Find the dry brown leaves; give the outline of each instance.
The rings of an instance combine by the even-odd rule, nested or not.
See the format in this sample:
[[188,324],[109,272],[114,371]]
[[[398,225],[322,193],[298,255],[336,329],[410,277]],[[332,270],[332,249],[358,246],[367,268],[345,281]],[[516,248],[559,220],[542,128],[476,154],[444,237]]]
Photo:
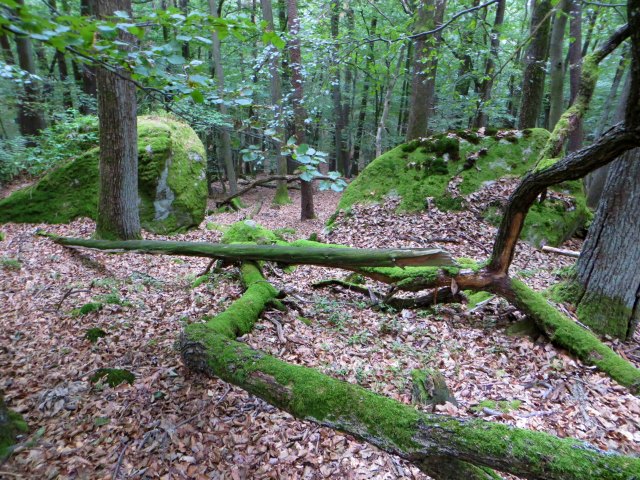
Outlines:
[[[0,279],[0,384],[11,407],[25,415],[32,432],[0,471],[23,478],[113,478],[228,478],[325,478],[382,479],[428,478],[406,463],[344,435],[294,418],[224,382],[204,378],[185,370],[173,345],[184,323],[218,313],[242,293],[233,267],[209,282],[191,289],[193,278],[207,267],[207,259],[107,254],[93,251],[65,249],[34,235],[37,225],[4,225],[6,240],[0,243],[0,256],[21,260],[21,270],[3,269]],[[439,306],[432,312],[380,312],[369,309],[361,295],[335,290],[313,290],[310,285],[317,280],[345,276],[338,270],[302,266],[287,276],[274,267],[266,270],[271,282],[286,290],[299,309],[285,314],[269,310],[245,342],[290,362],[316,367],[322,371],[407,403],[410,399],[409,371],[429,365],[441,369],[460,406],[447,405],[440,410],[456,416],[480,416],[530,429],[585,439],[602,448],[640,453],[640,402],[619,386],[543,341],[508,337],[501,332],[516,313],[496,299],[472,316],[461,306]],[[472,213],[446,214],[434,210],[420,215],[396,215],[387,207],[372,205],[354,208],[355,215],[341,219],[327,240],[361,247],[436,246],[450,250],[457,256],[486,259],[495,228],[479,222]],[[293,205],[275,209],[269,206],[272,190],[260,189],[244,197],[249,206],[266,197],[262,210],[254,219],[268,228],[293,227],[298,238],[320,231],[337,204],[337,194],[319,192],[316,197],[317,220],[300,223],[297,191]],[[570,263],[569,259],[548,256],[522,244],[513,271],[522,271],[528,283],[539,289],[554,281],[553,270]],[[110,388],[90,385],[87,377],[101,367],[125,368],[137,375],[134,384]],[[95,227],[91,221],[77,221],[69,225],[39,226],[55,234],[88,237]],[[110,294],[116,294],[124,301],[85,315],[73,315],[71,310]],[[521,400],[520,408],[506,413],[472,408],[484,400]],[[181,240],[217,241],[221,233],[207,230],[203,228],[175,238]],[[208,217],[208,221],[229,224],[250,216],[251,207],[241,211]],[[109,334],[93,345],[83,337],[87,328],[102,327]],[[638,352],[638,336],[631,343],[616,347]],[[281,324],[284,343],[270,318]],[[301,315],[312,320],[309,326],[299,319]]]

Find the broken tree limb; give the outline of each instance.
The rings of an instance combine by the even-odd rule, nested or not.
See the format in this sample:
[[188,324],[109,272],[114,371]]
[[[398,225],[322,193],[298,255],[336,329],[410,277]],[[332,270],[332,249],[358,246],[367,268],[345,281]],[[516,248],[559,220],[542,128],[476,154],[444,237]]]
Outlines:
[[548,246],[543,246],[541,250],[546,253],[551,253],[559,255],[567,256],[575,258],[579,258],[580,254],[580,252],[570,250],[566,249],[561,249]]
[[[223,199],[215,202],[218,208],[230,203],[233,199],[241,196],[253,189],[259,186],[265,186],[271,182],[280,180],[289,183],[301,180],[299,175],[272,175],[272,176],[261,178],[252,182],[234,194],[228,196]],[[326,176],[317,176],[312,179],[315,180],[329,180],[333,181],[336,179]]]
[[595,480],[600,479],[620,480],[632,478],[640,469],[640,459],[603,452],[585,443],[570,439],[560,439],[547,434],[474,419],[459,419],[445,415],[426,414],[418,411],[413,407],[373,393],[356,385],[334,379],[311,368],[292,365],[253,349],[235,340],[236,336],[249,332],[269,298],[274,298],[275,290],[262,276],[257,266],[245,264],[242,271],[243,281],[248,287],[244,295],[226,311],[202,324],[189,324],[181,336],[180,349],[184,362],[189,368],[232,383],[301,419],[307,420],[351,434],[388,452],[406,459],[436,479],[478,479],[501,478],[486,468],[495,469],[531,479]]
[[403,267],[408,266],[452,266],[456,264],[448,252],[438,249],[368,249],[323,247],[310,247],[303,244],[304,248],[288,245],[218,244],[202,242],[184,242],[145,240],[121,241],[98,240],[50,236],[55,243],[65,246],[90,248],[114,252],[130,251],[136,253],[177,255],[216,258],[228,261],[270,261],[286,264],[304,264],[343,268],[357,268],[371,266]]

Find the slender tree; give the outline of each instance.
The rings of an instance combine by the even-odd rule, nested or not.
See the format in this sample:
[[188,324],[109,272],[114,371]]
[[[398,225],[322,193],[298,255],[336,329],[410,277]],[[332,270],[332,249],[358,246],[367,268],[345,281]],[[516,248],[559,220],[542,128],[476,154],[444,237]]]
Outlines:
[[[581,0],[571,0],[570,15],[570,31],[571,41],[569,47],[569,67],[570,89],[570,104],[573,104],[577,97],[580,86],[580,80],[582,72],[582,11]],[[581,148],[583,137],[583,121],[580,119],[568,139],[567,148],[569,152],[575,151]]]
[[[18,123],[21,134],[29,138],[36,135],[47,126],[44,115],[42,111],[40,91],[41,86],[38,80],[33,77],[36,73],[36,66],[31,39],[26,35],[16,35],[15,39],[17,50],[18,62],[21,69],[31,76],[24,81],[24,87],[18,103]],[[23,0],[17,0],[17,4],[24,5]],[[32,144],[32,139],[27,141]]]
[[536,127],[540,114],[544,89],[546,65],[548,54],[550,24],[551,0],[534,0],[530,32],[532,39],[524,59],[525,65],[522,87],[521,105],[518,125],[520,129]]
[[[80,75],[82,88],[82,92],[87,96],[87,100],[80,102],[80,112],[86,114],[95,113],[95,111],[91,101],[88,100],[97,96],[97,83],[95,67],[85,63],[81,63],[79,64],[75,64],[76,70]],[[94,15],[97,1],[93,0],[80,0],[80,11],[81,15],[86,16]]]
[[339,171],[342,175],[346,175],[347,171],[347,155],[344,132],[346,122],[342,96],[341,71],[338,59],[339,51],[338,41],[339,33],[340,16],[342,9],[339,0],[332,0],[329,4],[330,13],[331,35],[335,45],[332,51],[332,70],[331,87],[334,117],[334,157],[335,163],[334,168]]
[[550,54],[550,108],[548,129],[552,131],[564,110],[564,59],[563,44],[569,10],[571,4],[570,0],[561,0],[558,4],[551,35]]
[[[441,39],[441,31],[431,35],[419,35],[415,40],[412,87],[406,139],[410,140],[427,135],[429,119],[432,115],[435,107],[435,89],[438,57],[437,52]],[[421,0],[417,10],[417,18],[413,30],[418,34],[432,29],[442,23],[447,0]]]
[[[130,79],[130,73],[123,68],[113,72],[99,66],[96,70],[98,101],[99,133],[100,150],[98,214],[96,228],[96,237],[108,239],[133,239],[140,238],[140,224],[138,208],[138,169],[137,132],[137,107],[135,86]],[[131,14],[131,0],[102,0],[96,3],[96,13],[101,18],[109,18],[117,11],[124,11]],[[120,30],[118,40],[122,43],[132,45],[133,36]]]
[[[288,47],[289,53],[289,66],[291,70],[291,74],[290,78],[292,86],[293,122],[293,131],[297,145],[305,144],[305,120],[307,116],[303,102],[304,98],[301,49],[299,36],[300,24],[298,15],[297,0],[287,0],[288,27],[290,38]],[[313,199],[313,187],[312,182],[302,180],[301,183],[301,220],[312,219],[315,217]]]
[[506,0],[500,0],[497,4],[496,15],[491,33],[490,48],[490,52],[486,62],[484,76],[479,87],[479,96],[477,112],[472,125],[477,128],[487,126],[488,116],[486,110],[486,105],[490,102],[494,79],[496,60],[498,58],[500,42],[500,33],[504,19]]
[[[221,152],[229,183],[230,192],[234,195],[237,191],[237,181],[235,167],[233,162],[230,133],[227,128],[223,128],[220,134],[221,144]],[[217,82],[218,94],[222,100],[225,96],[225,82],[224,69],[222,63],[222,57],[220,39],[218,33],[214,30],[212,34],[212,50],[213,72]],[[219,17],[218,4],[217,0],[209,0],[210,15],[217,18]],[[223,100],[219,105],[219,112],[223,115],[227,116],[227,108]]]

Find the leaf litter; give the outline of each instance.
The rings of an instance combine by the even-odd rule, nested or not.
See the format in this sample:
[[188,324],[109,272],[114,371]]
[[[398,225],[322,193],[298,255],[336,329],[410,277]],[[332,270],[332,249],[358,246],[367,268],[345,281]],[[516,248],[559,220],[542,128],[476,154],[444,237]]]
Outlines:
[[[24,415],[32,430],[1,469],[13,478],[148,478],[223,479],[271,478],[428,479],[408,463],[346,435],[296,419],[236,387],[189,372],[182,365],[174,345],[184,324],[221,312],[242,293],[237,270],[233,266],[193,288],[195,278],[207,268],[208,259],[128,254],[112,255],[97,251],[66,249],[34,234],[38,227],[59,235],[89,237],[94,229],[93,221],[79,220],[67,225],[4,225],[5,240],[0,243],[0,256],[20,261],[20,269],[4,268],[0,280],[0,386],[10,407]],[[523,316],[496,297],[470,312],[463,304],[439,305],[424,311],[372,309],[368,297],[339,288],[313,289],[313,282],[347,276],[342,270],[302,266],[287,274],[270,265],[264,273],[296,306],[287,312],[267,311],[252,333],[241,338],[246,343],[289,362],[308,366],[406,403],[411,403],[410,371],[416,368],[438,368],[459,404],[438,406],[436,411],[460,417],[476,417],[588,441],[602,449],[640,455],[640,400],[601,374],[548,343],[543,337],[509,337],[503,329]],[[479,220],[476,212],[443,213],[436,209],[416,214],[396,214],[397,199],[383,203],[358,206],[337,218],[333,231],[320,234],[320,240],[360,247],[435,247],[449,249],[455,256],[483,260],[489,255],[495,228]],[[269,207],[273,191],[260,188],[244,196],[248,209],[208,216],[199,229],[171,239],[218,242],[221,229],[206,229],[209,222],[222,226],[251,217],[268,229],[288,228],[287,238],[304,238],[321,231],[337,205],[338,194],[326,191],[315,194],[317,220],[299,222],[299,193],[293,191],[294,205]],[[547,255],[521,243],[511,271],[539,291],[558,281],[557,270],[572,265],[571,258]],[[120,368],[133,372],[136,381],[114,387],[88,380],[99,368]],[[638,332],[630,342],[609,344],[639,366],[640,338]],[[90,328],[100,328],[107,334],[92,343],[84,336]],[[99,303],[102,307],[79,314],[84,304]],[[572,238],[564,247],[580,250],[580,241]],[[386,287],[371,281],[372,289],[383,292]],[[487,201],[493,201],[497,190],[494,185]],[[505,196],[512,186],[500,186]],[[257,214],[255,205],[265,200]],[[165,238],[145,233],[145,238]]]

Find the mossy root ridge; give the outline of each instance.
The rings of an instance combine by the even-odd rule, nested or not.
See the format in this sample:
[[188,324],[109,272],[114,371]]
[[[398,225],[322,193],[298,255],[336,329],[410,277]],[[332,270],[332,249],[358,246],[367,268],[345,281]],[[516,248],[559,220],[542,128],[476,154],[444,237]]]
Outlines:
[[10,455],[13,445],[15,445],[17,436],[24,433],[28,432],[28,427],[21,415],[8,409],[6,405],[1,390],[0,393],[0,463]]
[[[334,379],[311,368],[292,365],[253,349],[218,332],[213,319],[206,324],[192,324],[186,327],[181,342],[181,350],[184,361],[191,368],[234,384],[301,419],[308,420],[354,435],[386,451],[407,459],[437,478],[460,478],[460,468],[446,474],[443,465],[463,461],[533,479],[593,480],[638,478],[640,459],[602,452],[585,443],[571,439],[562,439],[546,434],[479,420],[458,419],[450,416],[421,413],[412,407],[354,385]],[[485,470],[467,468],[462,478],[491,478]]]
[[[542,329],[549,338],[553,344],[566,349],[584,362],[593,365],[619,383],[627,387],[636,395],[640,395],[640,370],[624,359],[600,341],[595,335],[574,322],[550,305],[542,295],[534,291],[521,281],[513,279],[510,284],[511,293],[504,294],[509,301],[532,318],[538,327]],[[640,478],[640,469],[638,471],[636,478]]]

